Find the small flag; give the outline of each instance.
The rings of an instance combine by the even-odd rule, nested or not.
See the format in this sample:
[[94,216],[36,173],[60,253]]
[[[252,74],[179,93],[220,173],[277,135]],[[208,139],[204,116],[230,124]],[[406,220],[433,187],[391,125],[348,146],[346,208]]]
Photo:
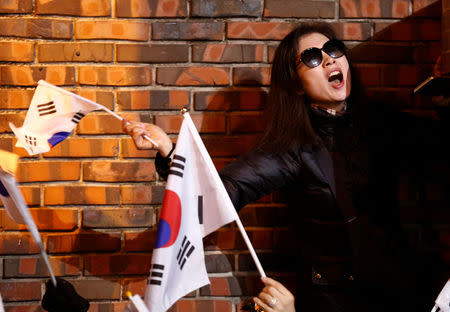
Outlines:
[[16,146],[25,148],[30,155],[38,154],[48,152],[54,146],[68,137],[74,128],[85,115],[93,110],[106,109],[105,107],[68,91],[50,84],[42,80],[40,80],[34,94],[24,122],[21,128],[16,127],[11,123],[9,124],[18,139]]
[[3,303],[2,298],[0,293],[0,312],[5,312],[3,305]]
[[[43,258],[48,269],[54,285],[56,285],[56,280],[48,259],[46,252],[36,225],[30,213],[27,205],[19,188],[15,178],[11,173],[15,173],[15,167],[17,166],[17,158],[10,153],[5,151],[1,151],[0,156],[0,198],[5,208],[7,213],[11,219],[18,223],[27,225],[29,231],[35,242],[39,247]],[[10,174],[1,168],[14,168]],[[15,161],[16,163],[10,163]]]
[[[127,292],[126,294],[138,312],[149,312],[142,299],[139,295],[132,295],[131,292]],[[135,309],[131,310],[134,311],[134,310]]]
[[202,238],[213,231],[237,218],[237,214],[212,162],[189,115],[185,113],[172,163],[169,174],[163,201],[154,252],[144,300],[150,312],[165,312],[180,298],[192,291],[209,283],[205,264]]

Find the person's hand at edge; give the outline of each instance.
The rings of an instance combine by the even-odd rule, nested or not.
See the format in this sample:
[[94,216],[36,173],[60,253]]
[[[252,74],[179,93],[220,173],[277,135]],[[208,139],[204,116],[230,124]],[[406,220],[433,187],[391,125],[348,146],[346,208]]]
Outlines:
[[155,146],[148,140],[143,137],[147,136],[153,140],[158,144],[158,150],[160,154],[164,157],[168,155],[172,148],[172,142],[169,136],[159,127],[153,124],[131,121],[129,121],[124,118],[122,121],[122,127],[124,132],[130,135],[133,139],[135,146],[139,149],[155,149]]
[[280,283],[273,279],[266,277],[262,277],[261,279],[265,286],[261,292],[259,293],[258,297],[253,298],[254,302],[261,307],[262,307],[265,312],[295,312],[295,298],[291,292]]

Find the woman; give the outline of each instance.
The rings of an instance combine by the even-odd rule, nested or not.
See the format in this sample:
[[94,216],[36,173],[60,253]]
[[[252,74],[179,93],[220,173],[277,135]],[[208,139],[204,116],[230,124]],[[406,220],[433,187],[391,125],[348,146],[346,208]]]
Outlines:
[[[401,240],[397,217],[391,203],[392,191],[385,181],[391,181],[385,174],[394,166],[390,164],[390,157],[380,153],[378,142],[382,145],[381,149],[390,147],[390,141],[383,139],[381,134],[391,135],[387,129],[372,129],[368,117],[375,118],[373,114],[363,114],[360,109],[361,89],[355,86],[345,48],[327,23],[310,23],[299,26],[283,39],[274,56],[267,111],[268,124],[261,144],[252,151],[224,168],[220,173],[223,182],[237,210],[248,203],[281,188],[287,191],[289,207],[292,211],[302,250],[302,259],[299,263],[298,282],[295,309],[293,295],[281,284],[269,278],[262,279],[265,287],[254,301],[267,312],[318,311],[363,311],[389,310],[387,303],[390,299],[400,298],[404,292],[408,293],[407,283],[409,276],[391,260],[391,255],[364,247],[368,245],[361,237],[380,239],[379,245],[390,244]],[[157,142],[159,147],[156,163],[159,173],[166,176],[170,161],[168,157],[173,149],[171,139],[156,125],[132,122],[124,125],[124,130],[132,136],[137,147],[141,149],[154,148],[151,143],[142,138],[147,135]],[[370,233],[362,215],[382,216],[390,222],[378,222],[376,229]],[[368,140],[373,130],[375,134],[375,145]],[[383,112],[383,108],[377,108],[377,112]],[[406,307],[407,303],[402,302],[400,306]],[[396,279],[389,275],[400,275]]]

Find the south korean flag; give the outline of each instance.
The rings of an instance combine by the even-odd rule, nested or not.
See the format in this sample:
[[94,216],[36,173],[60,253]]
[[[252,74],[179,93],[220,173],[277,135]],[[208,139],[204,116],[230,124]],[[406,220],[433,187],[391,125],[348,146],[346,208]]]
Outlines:
[[16,146],[25,148],[30,155],[38,154],[48,152],[54,146],[68,137],[80,120],[88,113],[94,110],[100,110],[105,108],[101,105],[63,89],[50,84],[42,80],[39,82],[34,94],[23,125],[20,128],[11,123],[9,125],[16,136],[18,140]]
[[236,219],[237,214],[226,191],[189,115],[185,113],[185,118],[181,127],[169,174],[158,226],[157,239],[153,254],[152,263],[144,300],[150,312],[165,312],[179,299],[189,293],[209,283],[204,260],[204,255],[202,238],[207,234]]

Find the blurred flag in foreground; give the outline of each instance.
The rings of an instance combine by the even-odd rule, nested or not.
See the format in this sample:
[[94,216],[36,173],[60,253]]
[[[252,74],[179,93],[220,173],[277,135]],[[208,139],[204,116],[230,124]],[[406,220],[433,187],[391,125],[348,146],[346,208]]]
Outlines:
[[5,312],[4,309],[1,295],[0,293],[0,312]]
[[159,222],[155,249],[153,253],[151,269],[144,300],[150,312],[165,312],[181,297],[209,283],[204,260],[204,255],[202,238],[213,231],[237,218],[237,214],[231,201],[188,113],[184,113],[184,119],[180,131],[169,174]]
[[0,198],[10,218],[18,223],[27,225],[28,229],[32,236],[35,242],[39,247],[43,258],[48,269],[54,285],[56,285],[56,280],[48,259],[46,252],[36,225],[32,217],[14,176],[17,165],[17,155],[1,150],[0,151]]
[[94,110],[103,109],[105,108],[101,105],[63,89],[50,84],[42,80],[40,80],[34,94],[24,122],[22,127],[18,128],[11,123],[8,123],[18,140],[16,146],[25,148],[30,155],[38,154],[48,152],[54,146],[68,137],[80,120],[88,113]]

